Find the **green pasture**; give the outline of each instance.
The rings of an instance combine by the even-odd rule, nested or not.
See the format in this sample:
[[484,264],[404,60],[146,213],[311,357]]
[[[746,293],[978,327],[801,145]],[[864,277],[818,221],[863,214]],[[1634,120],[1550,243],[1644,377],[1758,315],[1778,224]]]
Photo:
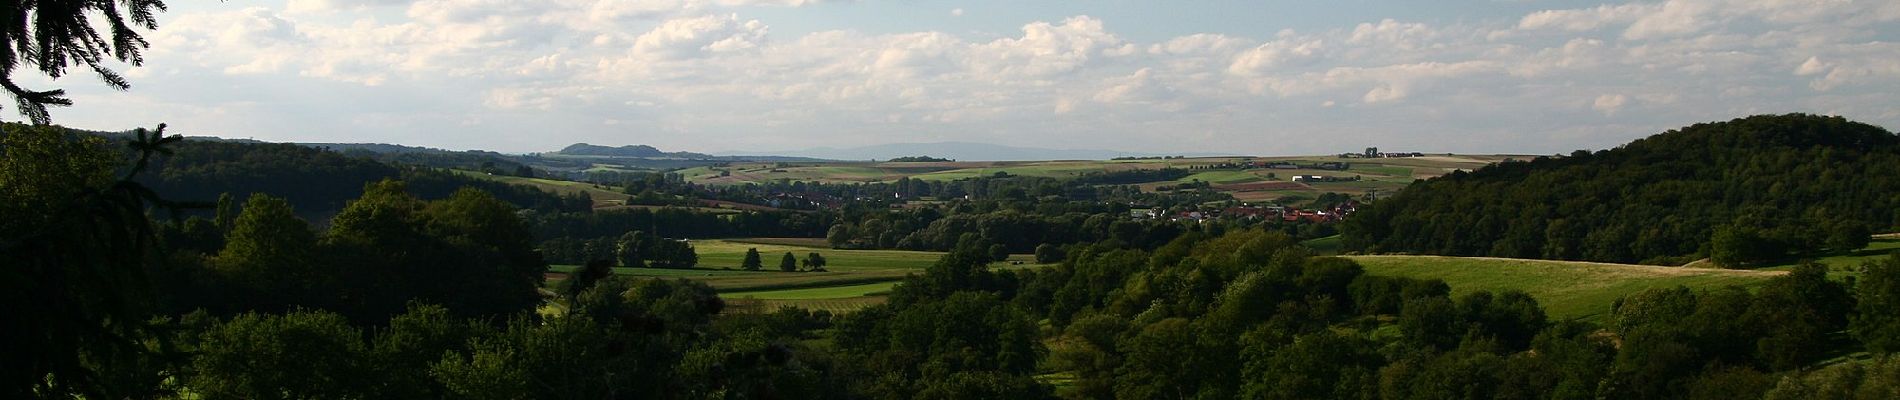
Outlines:
[[755,291],[739,291],[722,293],[722,297],[731,298],[743,298],[767,300],[811,300],[836,299],[872,296],[888,293],[897,282],[896,281],[851,285]]
[[1734,285],[1754,285],[1785,272],[1773,271],[1730,270],[1539,260],[1427,256],[1345,256],[1361,264],[1368,274],[1423,279],[1442,279],[1450,285],[1454,296],[1478,290],[1497,291],[1511,289],[1521,290],[1536,298],[1552,319],[1600,319],[1619,297],[1645,289],[1684,286],[1700,289],[1710,289]]
[[[616,275],[666,279],[689,279],[709,284],[730,302],[741,303],[747,307],[757,306],[768,312],[785,305],[844,312],[883,302],[882,296],[907,274],[920,273],[939,259],[943,253],[899,250],[840,250],[812,246],[823,241],[806,238],[760,238],[724,240],[697,240],[692,242],[700,261],[694,269],[637,268],[619,267],[614,269]],[[810,252],[818,252],[827,259],[827,272],[784,272],[777,269],[778,261],[788,251],[802,261]],[[761,255],[763,271],[746,271],[739,268],[746,250],[757,247]],[[993,268],[1033,268],[1043,266],[1032,263],[1030,255],[1012,255],[1010,262],[1024,262],[1020,265],[997,263]],[[571,265],[550,266],[551,271],[566,273],[578,268]]]
[[467,176],[513,184],[525,185],[556,193],[566,194],[579,192],[588,194],[598,207],[606,203],[621,204],[630,196],[624,193],[609,189],[603,189],[589,183],[570,181],[500,175],[493,175],[481,172],[461,170],[452,170],[453,172]]
[[[1886,237],[1874,239],[1865,247],[1857,251],[1832,254],[1812,259],[1816,262],[1828,266],[1831,275],[1850,276],[1858,276],[1860,267],[1865,263],[1886,257],[1900,250],[1900,238]],[[1780,271],[1789,270],[1799,263],[1801,259],[1791,259],[1758,269]]]
[[1343,248],[1343,242],[1341,236],[1337,235],[1307,240],[1300,243],[1319,254],[1326,255],[1336,255],[1340,253]]

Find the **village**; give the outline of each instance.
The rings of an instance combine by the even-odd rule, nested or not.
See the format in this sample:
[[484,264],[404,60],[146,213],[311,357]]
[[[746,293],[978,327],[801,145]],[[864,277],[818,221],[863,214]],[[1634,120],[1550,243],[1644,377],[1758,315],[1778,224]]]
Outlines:
[[1316,223],[1337,222],[1357,211],[1362,205],[1358,200],[1348,200],[1328,207],[1307,209],[1270,204],[1264,205],[1243,204],[1235,206],[1223,206],[1206,205],[1176,209],[1138,208],[1129,210],[1128,217],[1137,220],[1164,220],[1178,222],[1203,222],[1223,220],[1255,221],[1306,222]]

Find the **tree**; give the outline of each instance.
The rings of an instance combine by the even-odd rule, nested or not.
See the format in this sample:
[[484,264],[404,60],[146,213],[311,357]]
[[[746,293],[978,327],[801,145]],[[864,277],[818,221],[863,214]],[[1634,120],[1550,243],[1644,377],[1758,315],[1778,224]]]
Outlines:
[[834,248],[839,248],[851,240],[850,231],[844,224],[838,224],[831,227],[827,232],[826,239],[828,244]]
[[588,262],[578,269],[572,272],[567,280],[565,285],[562,289],[564,295],[570,300],[594,286],[599,282],[612,276],[613,263],[606,260],[595,260]]
[[234,196],[227,192],[220,194],[216,202],[215,217],[215,224],[220,229],[228,232],[233,226],[240,210],[235,203]]
[[[0,308],[13,311],[0,314],[0,326],[31,328],[13,335],[0,335],[0,348],[9,352],[0,359],[0,398],[63,397],[117,398],[135,396],[126,392],[115,393],[94,381],[112,367],[88,362],[109,357],[152,353],[140,341],[149,335],[146,312],[153,290],[145,271],[157,264],[155,228],[146,213],[156,207],[174,211],[192,205],[164,200],[133,179],[145,171],[153,154],[166,154],[179,136],[164,137],[162,124],[156,132],[138,129],[130,145],[138,157],[129,170],[116,181],[111,175],[118,156],[105,150],[99,138],[73,137],[63,127],[7,125],[0,137],[0,264],[5,266],[0,282],[22,283],[13,290],[0,291]],[[16,22],[26,17],[22,14],[8,17]],[[9,44],[24,39],[8,36]]]
[[1835,224],[1829,231],[1825,243],[1825,247],[1835,252],[1851,252],[1867,246],[1871,241],[1871,232],[1865,224],[1854,221],[1842,221]]
[[[125,78],[101,64],[109,58],[137,66],[143,64],[142,51],[150,45],[135,28],[156,29],[156,12],[166,8],[162,0],[83,1],[25,0],[11,3],[0,17],[8,22],[0,25],[0,83],[16,100],[21,114],[34,124],[46,124],[50,122],[47,106],[70,106],[72,102],[61,89],[38,91],[20,87],[14,80],[15,69],[26,65],[55,80],[64,75],[69,67],[79,64],[95,72],[106,85],[122,91],[130,87]],[[108,27],[110,36],[101,36],[95,27]],[[92,21],[94,15],[107,17],[105,21]]]
[[759,271],[762,267],[762,262],[760,253],[758,252],[756,248],[749,248],[742,261],[741,269],[749,271]]
[[632,231],[623,234],[616,243],[614,254],[617,261],[624,267],[646,267],[646,260],[649,256],[648,252],[652,249],[651,240],[643,231]]
[[808,254],[803,263],[806,270],[813,272],[826,272],[825,267],[827,264],[827,260],[819,252],[812,252]]
[[987,253],[992,261],[1002,262],[1008,260],[1009,252],[1008,247],[999,243],[988,246]]
[[798,259],[790,252],[786,252],[781,259],[779,265],[779,269],[784,272],[797,272],[799,267]]
[[214,263],[218,270],[238,284],[260,296],[274,298],[256,306],[294,304],[303,299],[302,292],[308,289],[325,290],[326,282],[336,278],[317,270],[318,266],[314,259],[315,236],[305,222],[296,217],[290,205],[283,199],[261,194],[253,194],[246,202],[243,212],[237,216],[226,238],[226,244]]
[[1044,243],[1037,246],[1035,250],[1035,261],[1039,264],[1048,264],[1061,262],[1065,258],[1062,249],[1048,243]]
[[202,334],[198,356],[193,361],[189,383],[194,393],[207,399],[273,399],[354,398],[368,394],[363,385],[373,377],[367,376],[364,355],[366,351],[360,332],[339,315],[327,312],[295,311],[284,315],[244,314],[216,326]]
[[1737,268],[1765,260],[1773,256],[1772,245],[1755,230],[1751,228],[1736,226],[1725,226],[1716,230],[1710,244],[1710,257],[1718,265],[1729,268]]
[[1858,303],[1850,325],[1853,333],[1871,351],[1878,353],[1891,353],[1900,352],[1900,252],[1883,259],[1866,263],[1855,287]]

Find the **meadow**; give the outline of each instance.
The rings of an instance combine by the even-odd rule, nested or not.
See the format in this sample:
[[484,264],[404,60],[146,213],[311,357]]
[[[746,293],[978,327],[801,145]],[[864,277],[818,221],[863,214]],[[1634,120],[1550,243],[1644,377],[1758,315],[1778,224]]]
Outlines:
[[1734,285],[1757,285],[1786,271],[1732,270],[1561,261],[1468,257],[1372,255],[1368,256],[1344,256],[1361,264],[1368,274],[1426,279],[1442,279],[1451,287],[1453,296],[1480,290],[1522,290],[1538,300],[1552,319],[1581,319],[1599,322],[1619,297],[1645,289],[1684,286],[1697,289],[1712,289]]
[[[691,242],[699,256],[698,266],[690,269],[636,268],[615,267],[615,275],[667,279],[685,278],[708,284],[734,305],[737,312],[745,312],[755,307],[766,312],[785,306],[821,309],[837,313],[847,312],[882,302],[892,286],[908,274],[920,274],[942,256],[940,252],[894,250],[841,250],[822,247],[823,241],[807,238],[759,238],[755,239],[699,240]],[[789,252],[801,261],[811,252],[820,253],[827,261],[826,272],[785,272],[777,269],[780,259]],[[760,251],[763,269],[759,271],[741,270],[741,263],[748,248]],[[996,264],[995,268],[1036,268],[1031,255],[1012,255],[1009,261]],[[578,268],[572,265],[554,265],[549,270],[558,273],[566,273]]]
[[[1828,266],[1831,276],[1842,278],[1859,275],[1859,270],[1863,264],[1885,257],[1900,251],[1900,237],[1895,237],[1891,235],[1885,235],[1874,239],[1868,245],[1857,251],[1832,254],[1812,259],[1816,262]],[[1782,261],[1758,269],[1767,270],[1789,270],[1799,263],[1799,259]]]
[[467,176],[497,181],[506,183],[531,186],[542,190],[562,194],[585,193],[592,199],[596,208],[623,205],[630,196],[626,194],[611,188],[604,188],[593,184],[581,182],[490,174],[481,172],[462,170],[452,170],[453,172]]
[[[1263,202],[1289,197],[1309,199],[1321,193],[1332,192],[1356,195],[1371,193],[1394,193],[1418,179],[1427,179],[1460,170],[1469,170],[1510,158],[1526,159],[1531,156],[1495,155],[1449,155],[1403,158],[1367,159],[1344,159],[1330,155],[1286,157],[1220,157],[1126,160],[1091,160],[898,163],[880,162],[735,163],[724,167],[701,166],[673,171],[686,177],[687,181],[711,185],[733,185],[784,180],[835,183],[889,182],[904,178],[937,181],[946,181],[1005,173],[1010,175],[1056,178],[1070,178],[1089,174],[1137,169],[1200,168],[1229,163],[1262,162],[1292,162],[1303,166],[1326,162],[1346,162],[1352,164],[1347,170],[1293,169],[1224,169],[1198,170],[1193,175],[1174,181],[1151,182],[1140,185],[1144,190],[1185,183],[1206,182],[1242,201]],[[1291,182],[1294,175],[1360,177],[1360,182]]]

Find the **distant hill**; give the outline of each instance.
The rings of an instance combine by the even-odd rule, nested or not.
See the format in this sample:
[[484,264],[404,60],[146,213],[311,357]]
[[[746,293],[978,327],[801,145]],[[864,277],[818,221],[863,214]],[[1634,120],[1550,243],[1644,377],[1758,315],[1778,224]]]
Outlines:
[[1412,185],[1359,211],[1342,226],[1344,244],[1350,250],[1462,256],[1484,256],[1679,265],[1705,256],[1732,266],[1859,248],[1867,243],[1869,233],[1900,231],[1900,156],[1900,137],[1879,127],[1835,117],[1793,114],[1752,117],[1690,126],[1640,139],[1615,149],[1495,164],[1468,173],[1457,172]]
[[630,157],[637,158],[673,158],[696,159],[707,159],[715,157],[707,154],[688,152],[665,152],[651,146],[643,145],[628,145],[617,147],[602,146],[585,143],[577,143],[567,146],[556,153],[564,155],[586,156]]
[[1208,156],[1216,154],[1202,153],[1193,154],[1157,153],[1142,153],[1106,150],[1072,149],[1053,149],[964,142],[939,142],[935,143],[897,143],[845,148],[820,147],[801,150],[768,152],[723,152],[724,155],[737,156],[777,155],[839,160],[882,160],[926,154],[936,157],[964,161],[1025,161],[1048,160],[1104,160],[1117,157],[1171,155]]
[[[380,143],[294,143],[299,145],[327,149],[339,152],[361,151],[379,154],[432,154],[451,153],[455,151],[434,148]],[[469,151],[473,153],[482,153],[499,154],[484,151]]]

